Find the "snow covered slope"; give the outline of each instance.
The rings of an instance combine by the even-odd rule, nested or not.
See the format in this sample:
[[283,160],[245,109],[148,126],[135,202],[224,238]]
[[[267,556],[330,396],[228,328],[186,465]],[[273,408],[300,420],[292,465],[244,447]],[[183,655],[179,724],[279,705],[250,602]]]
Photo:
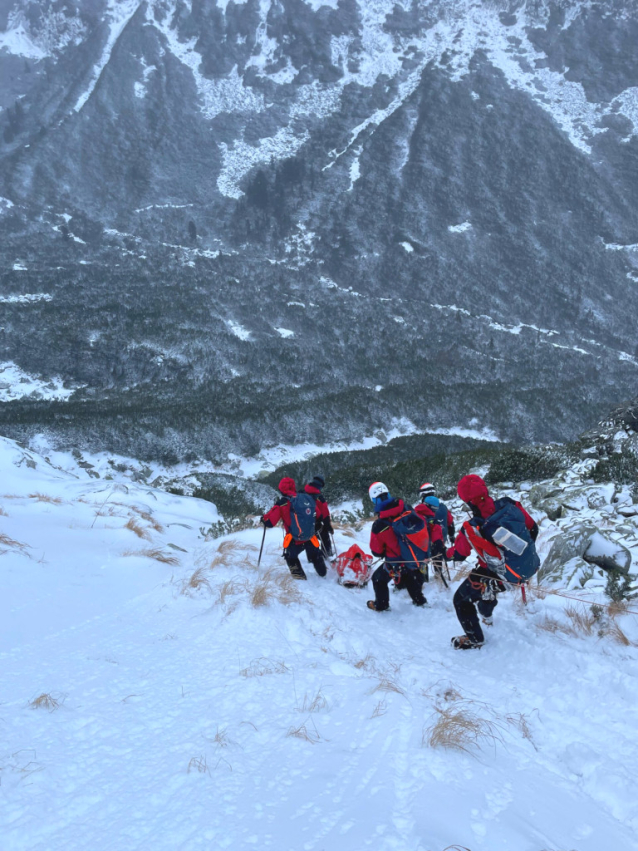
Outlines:
[[[0,717],[2,724],[0,833],[3,851],[111,849],[273,849],[277,851],[441,851],[454,843],[475,851],[565,849],[631,851],[637,847],[638,807],[634,793],[637,761],[638,649],[610,638],[546,628],[549,621],[572,623],[561,597],[536,595],[525,611],[514,593],[501,600],[486,646],[478,653],[454,653],[448,639],[458,631],[448,590],[430,584],[428,609],[417,611],[403,594],[393,595],[391,612],[378,616],[364,608],[369,592],[345,590],[331,577],[292,585],[280,556],[280,531],[269,531],[261,569],[256,567],[260,530],[207,542],[198,530],[215,512],[210,505],[128,483],[93,481],[79,468],[77,478],[4,439],[0,445],[2,481],[2,642],[0,646]],[[366,545],[369,526],[337,530],[340,551],[355,539]],[[618,618],[630,641],[638,639],[637,617],[625,613]],[[463,750],[439,746],[446,737]]]

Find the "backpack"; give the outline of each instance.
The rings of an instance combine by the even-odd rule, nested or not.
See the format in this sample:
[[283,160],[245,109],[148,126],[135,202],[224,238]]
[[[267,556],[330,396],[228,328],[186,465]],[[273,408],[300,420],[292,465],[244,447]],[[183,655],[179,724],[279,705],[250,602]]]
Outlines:
[[422,562],[429,558],[429,537],[427,523],[411,508],[407,507],[405,511],[391,522],[391,527],[398,539],[400,551],[400,557],[399,561],[403,562],[405,567],[409,569],[419,569]]
[[443,502],[439,502],[439,505],[436,511],[434,520],[442,527],[444,542],[448,537],[449,533],[448,528],[448,511],[447,507]]
[[496,511],[481,524],[480,529],[483,536],[497,544],[504,560],[504,571],[503,576],[509,583],[520,584],[530,579],[539,570],[540,562],[535,545],[525,524],[524,516],[513,500],[507,497],[495,500]]
[[309,540],[315,535],[315,528],[316,506],[314,498],[310,495],[304,492],[291,498],[289,502],[291,522],[290,527],[290,532],[295,542],[304,542]]

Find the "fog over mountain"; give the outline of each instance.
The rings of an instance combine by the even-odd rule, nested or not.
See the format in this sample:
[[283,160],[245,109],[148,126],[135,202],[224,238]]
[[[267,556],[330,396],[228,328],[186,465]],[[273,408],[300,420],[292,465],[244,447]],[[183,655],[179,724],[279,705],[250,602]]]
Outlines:
[[638,366],[638,7],[635,2],[524,2],[345,0],[216,0],[81,0],[74,2],[3,1],[0,11],[0,432],[23,440],[43,431],[58,442],[171,460],[254,452],[269,443],[350,440],[402,422],[416,429],[465,428],[511,440],[561,440],[575,436],[621,399],[635,395]]

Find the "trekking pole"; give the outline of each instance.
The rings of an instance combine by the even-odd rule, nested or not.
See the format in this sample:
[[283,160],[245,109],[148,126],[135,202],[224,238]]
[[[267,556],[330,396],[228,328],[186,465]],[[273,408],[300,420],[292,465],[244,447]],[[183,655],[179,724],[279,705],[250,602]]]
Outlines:
[[268,527],[264,526],[262,540],[259,554],[257,568],[259,569],[262,556],[265,539],[267,528]]
[[523,604],[527,605],[526,591],[524,583],[521,583],[521,589]]
[[334,533],[332,532],[331,531],[330,536],[332,542],[333,552],[333,557],[335,560],[337,556],[336,543],[335,545]]

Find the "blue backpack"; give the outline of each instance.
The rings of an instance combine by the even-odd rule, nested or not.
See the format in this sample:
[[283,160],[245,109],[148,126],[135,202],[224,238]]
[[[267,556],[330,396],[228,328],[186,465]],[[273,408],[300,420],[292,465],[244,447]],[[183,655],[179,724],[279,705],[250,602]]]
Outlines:
[[304,492],[298,494],[290,499],[290,508],[291,522],[290,531],[295,542],[304,542],[309,540],[315,535],[315,524],[316,506],[315,499],[310,495]]
[[507,497],[495,500],[496,511],[480,525],[481,535],[497,544],[493,537],[499,528],[509,531],[523,541],[526,545],[522,553],[518,554],[508,548],[506,544],[498,544],[504,556],[506,567],[504,578],[510,583],[520,584],[531,578],[539,570],[540,562],[535,545],[525,524],[525,517],[513,500]]
[[391,522],[391,526],[398,539],[400,551],[400,560],[407,569],[419,569],[422,562],[429,557],[429,535],[426,521],[407,505],[406,510]]
[[434,520],[442,527],[444,542],[448,537],[449,533],[448,528],[448,511],[447,507],[443,502],[439,502],[439,505],[436,511]]

